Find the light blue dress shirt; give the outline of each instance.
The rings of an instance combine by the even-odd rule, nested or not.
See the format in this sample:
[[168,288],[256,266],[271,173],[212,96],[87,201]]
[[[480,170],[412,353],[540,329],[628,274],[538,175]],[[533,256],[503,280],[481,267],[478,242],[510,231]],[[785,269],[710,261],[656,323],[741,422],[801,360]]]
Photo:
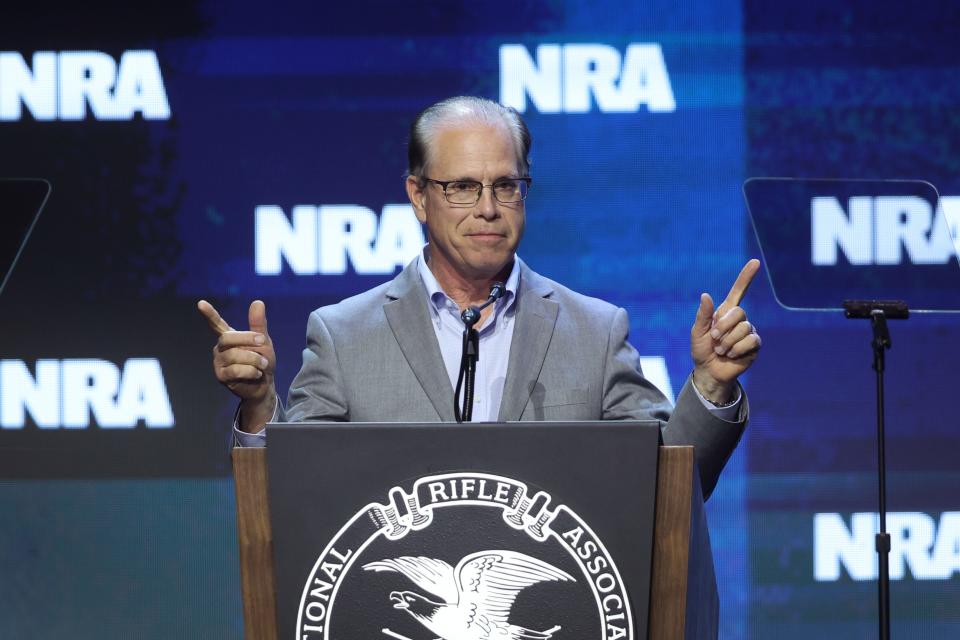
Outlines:
[[[515,257],[511,271],[505,283],[505,293],[494,305],[493,312],[479,329],[479,348],[474,393],[473,422],[496,421],[502,398],[514,328],[516,295],[519,282],[519,257]],[[461,309],[443,290],[426,264],[426,246],[418,260],[417,267],[428,296],[432,323],[452,388],[456,388],[462,353],[464,323],[460,317]],[[458,404],[462,405],[462,390]]]

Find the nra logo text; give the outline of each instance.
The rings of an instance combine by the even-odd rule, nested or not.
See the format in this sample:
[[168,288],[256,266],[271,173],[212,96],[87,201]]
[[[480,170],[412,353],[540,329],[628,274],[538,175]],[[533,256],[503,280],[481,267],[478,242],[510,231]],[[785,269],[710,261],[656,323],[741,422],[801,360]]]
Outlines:
[[905,261],[915,264],[944,264],[954,258],[957,250],[954,245],[960,226],[960,196],[940,197],[938,210],[934,211],[928,201],[915,196],[856,196],[849,198],[847,206],[835,197],[815,197],[811,199],[811,264],[821,266],[837,265],[839,251],[851,265],[897,265]]
[[592,110],[594,103],[599,111],[610,113],[637,112],[643,107],[652,112],[673,112],[677,108],[660,44],[651,43],[630,43],[622,56],[618,49],[604,44],[574,44],[544,44],[537,46],[533,56],[524,45],[508,44],[500,46],[500,102],[524,113],[527,109],[527,97],[539,113],[586,113]]
[[[949,580],[960,571],[960,512],[942,512],[938,520],[923,512],[888,512],[887,529],[891,537],[890,566],[890,579],[902,580],[908,572],[916,580]],[[814,517],[814,576],[817,581],[838,581],[844,573],[855,581],[876,580],[878,573],[878,557],[874,547],[875,535],[879,529],[879,515],[875,513],[853,513],[848,523],[840,513],[817,513]]]
[[35,52],[29,64],[19,52],[0,52],[0,121],[17,121],[22,119],[24,107],[36,121],[78,121],[90,116],[98,120],[131,120],[137,112],[146,120],[167,120],[171,113],[156,53],[148,50],[131,50],[123,53],[118,62],[106,53],[94,51]]
[[281,207],[273,205],[257,205],[255,213],[255,268],[258,275],[276,275],[281,273],[284,261],[295,275],[341,275],[347,272],[348,264],[359,275],[391,274],[417,256],[425,242],[423,231],[410,205],[389,204],[384,206],[379,217],[369,208],[357,205],[293,206],[289,219]]
[[159,361],[151,358],[130,358],[120,367],[109,361],[98,359],[37,359],[32,374],[25,361],[10,359],[0,360],[0,429],[23,429],[29,416],[39,429],[85,429],[93,425],[106,429],[131,429],[142,423],[149,428],[170,428],[174,426],[174,418]]

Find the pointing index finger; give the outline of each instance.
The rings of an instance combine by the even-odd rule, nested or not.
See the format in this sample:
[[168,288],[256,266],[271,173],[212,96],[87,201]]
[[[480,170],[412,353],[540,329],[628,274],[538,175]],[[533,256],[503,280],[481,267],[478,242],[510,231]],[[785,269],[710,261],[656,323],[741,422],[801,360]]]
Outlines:
[[756,259],[751,259],[746,264],[741,271],[724,301],[724,306],[727,308],[738,306],[745,295],[752,281],[760,269],[760,261]]
[[206,319],[212,330],[219,336],[228,331],[233,331],[232,327],[224,320],[212,305],[205,300],[200,300],[197,305],[198,310]]

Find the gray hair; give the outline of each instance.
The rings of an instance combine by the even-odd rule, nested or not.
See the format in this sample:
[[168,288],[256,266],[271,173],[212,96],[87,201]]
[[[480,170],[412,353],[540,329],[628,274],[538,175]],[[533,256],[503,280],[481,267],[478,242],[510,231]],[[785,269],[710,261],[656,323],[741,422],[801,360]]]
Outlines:
[[429,153],[438,132],[443,128],[470,122],[484,124],[505,126],[510,134],[516,150],[518,168],[522,175],[527,175],[529,171],[529,155],[532,139],[526,124],[516,110],[487,99],[467,96],[458,96],[443,100],[427,108],[418,115],[411,126],[408,144],[408,175],[422,178],[429,158]]

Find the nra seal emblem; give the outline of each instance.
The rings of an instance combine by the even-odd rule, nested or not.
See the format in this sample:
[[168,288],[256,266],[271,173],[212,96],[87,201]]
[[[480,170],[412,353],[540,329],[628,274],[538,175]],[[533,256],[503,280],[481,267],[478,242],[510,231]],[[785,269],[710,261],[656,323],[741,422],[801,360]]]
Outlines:
[[502,476],[464,471],[418,478],[409,488],[398,486],[387,491],[383,501],[362,507],[325,546],[308,575],[299,604],[296,633],[297,640],[391,638],[397,640],[614,640],[635,638],[627,591],[615,564],[599,538],[577,514],[543,490],[532,492],[525,483]]

